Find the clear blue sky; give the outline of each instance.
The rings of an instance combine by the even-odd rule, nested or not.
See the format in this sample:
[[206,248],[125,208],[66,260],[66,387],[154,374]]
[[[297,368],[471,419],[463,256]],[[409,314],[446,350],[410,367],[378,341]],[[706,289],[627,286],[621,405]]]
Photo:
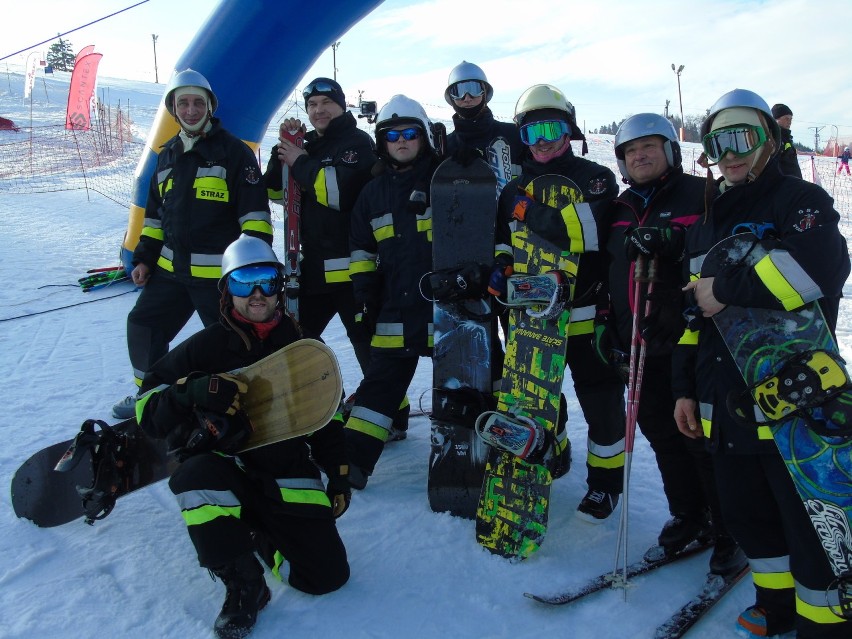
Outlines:
[[[849,63],[836,26],[852,24],[852,4],[846,0],[703,1],[691,0],[600,0],[596,2],[541,0],[500,0],[465,2],[454,0],[387,0],[341,38],[337,53],[337,76],[352,103],[361,91],[380,105],[396,92],[421,100],[431,117],[448,119],[452,113],[442,99],[449,70],[465,58],[482,66],[496,90],[491,106],[497,116],[509,120],[521,91],[543,81],[560,87],[576,107],[579,121],[592,129],[641,111],[662,112],[668,99],[670,112],[679,113],[677,79],[670,64],[684,65],[681,79],[684,115],[701,115],[722,94],[735,87],[754,89],[770,103],[786,102],[794,112],[793,132],[797,140],[813,145],[813,127],[824,127],[820,133],[823,143],[838,128],[840,135],[852,136],[852,117],[846,109],[852,102]],[[214,0],[153,0],[67,36],[76,50],[92,43],[103,56],[100,75],[154,81],[152,34],[158,34],[157,51],[160,83],[166,82],[175,62],[218,3]],[[90,0],[70,12],[66,0],[7,3],[0,31],[0,57],[130,6],[139,0]],[[331,49],[326,50],[305,77],[334,74]],[[5,62],[23,64],[26,52]],[[49,43],[36,48],[46,52]]]

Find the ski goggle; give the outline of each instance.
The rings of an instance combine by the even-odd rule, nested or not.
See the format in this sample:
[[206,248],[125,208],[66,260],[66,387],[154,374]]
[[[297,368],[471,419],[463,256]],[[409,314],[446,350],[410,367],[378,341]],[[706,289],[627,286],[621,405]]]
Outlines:
[[314,94],[335,93],[338,91],[337,87],[325,81],[316,81],[306,86],[302,93],[304,98],[306,100]]
[[454,83],[449,89],[449,94],[452,99],[457,100],[463,99],[465,95],[469,95],[472,97],[478,97],[484,94],[485,90],[481,82],[474,80],[468,80]]
[[558,140],[565,135],[570,135],[571,131],[570,125],[564,121],[556,121],[554,120],[529,123],[521,126],[519,131],[521,140],[526,146],[534,146],[540,139],[549,142],[553,142]]
[[389,142],[397,142],[401,137],[408,141],[417,139],[420,135],[420,130],[413,127],[400,130],[390,130],[384,133],[385,139]]
[[255,289],[259,288],[263,296],[270,297],[276,295],[281,291],[282,282],[278,268],[270,265],[262,265],[258,266],[248,266],[236,269],[229,274],[227,279],[228,289],[233,296],[245,298],[251,296]]
[[762,146],[767,140],[766,133],[762,127],[749,125],[738,125],[712,131],[703,137],[702,144],[705,153],[712,161],[717,162],[728,152],[733,153],[737,158],[746,156]]

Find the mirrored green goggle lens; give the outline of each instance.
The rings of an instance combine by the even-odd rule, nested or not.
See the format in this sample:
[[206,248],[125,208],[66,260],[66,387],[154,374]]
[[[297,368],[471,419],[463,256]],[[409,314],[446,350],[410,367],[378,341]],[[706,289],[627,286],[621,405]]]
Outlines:
[[561,121],[542,121],[523,125],[520,129],[520,136],[523,143],[529,146],[535,145],[539,140],[543,140],[547,142],[552,142],[558,140],[564,135],[570,135],[571,129],[567,122]]
[[738,126],[712,131],[703,137],[702,143],[705,153],[712,161],[717,162],[729,151],[737,157],[744,157],[762,146],[766,141],[766,134],[762,127],[750,126]]

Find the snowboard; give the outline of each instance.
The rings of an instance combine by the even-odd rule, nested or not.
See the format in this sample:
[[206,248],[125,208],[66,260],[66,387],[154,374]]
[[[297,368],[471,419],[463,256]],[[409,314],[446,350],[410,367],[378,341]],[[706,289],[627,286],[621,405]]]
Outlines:
[[465,167],[448,158],[439,166],[434,175],[431,185],[433,271],[429,278],[430,300],[439,297],[434,303],[433,393],[431,423],[431,445],[428,476],[428,497],[431,510],[474,519],[485,468],[486,447],[474,433],[473,424],[479,413],[493,406],[493,386],[491,369],[494,324],[487,292],[487,284],[494,258],[494,232],[496,212],[495,176],[485,161],[477,160]]
[[[120,497],[168,477],[179,463],[167,450],[165,441],[148,438],[133,418],[111,426],[97,420],[86,420],[76,438],[51,445],[34,454],[22,464],[13,477],[11,487],[12,504],[17,517],[29,519],[39,527],[54,527],[85,516],[88,524],[106,516]],[[241,405],[251,421],[254,431],[240,452],[314,432],[329,422],[337,410],[342,397],[342,381],[336,357],[326,345],[318,341],[305,339],[295,342],[257,362],[232,373],[248,384],[248,392],[241,396]],[[61,460],[68,470],[61,472],[54,469]]]
[[[530,287],[512,285],[512,278],[527,278],[557,270],[568,283],[567,292],[562,295],[563,310],[541,315],[542,302],[531,306],[520,305],[510,307],[509,326],[503,372],[496,413],[489,415],[485,427],[492,444],[503,434],[515,434],[503,426],[510,421],[517,421],[520,430],[530,426],[536,427],[552,439],[558,425],[570,316],[570,304],[580,256],[564,251],[518,222],[512,234],[515,275],[509,280],[509,290],[524,290]],[[537,550],[546,535],[552,474],[546,459],[526,461],[504,449],[491,447],[476,514],[476,540],[492,553],[511,559],[524,559]],[[534,179],[527,188],[535,200],[558,209],[582,199],[582,192],[569,178],[556,175],[544,175]]]
[[[771,433],[838,580],[841,592],[852,593],[852,437],[832,435],[836,432],[849,433],[852,411],[852,395],[847,388],[833,388],[834,394],[824,403],[796,410],[794,406],[784,406],[783,386],[771,381],[779,376],[789,384],[796,383],[795,376],[783,379],[792,357],[801,374],[803,363],[813,366],[814,376],[804,388],[804,394],[819,393],[821,384],[836,384],[838,377],[848,382],[848,376],[838,356],[838,349],[818,303],[813,302],[793,311],[728,306],[712,318],[752,394],[747,409],[739,396],[728,398],[733,417],[740,422],[751,421],[754,428],[765,428]],[[749,232],[733,235],[723,240],[710,250],[703,261],[701,277],[709,277],[731,264],[757,265],[778,243],[772,239],[762,239]],[[845,618],[852,618],[852,601],[841,602]]]

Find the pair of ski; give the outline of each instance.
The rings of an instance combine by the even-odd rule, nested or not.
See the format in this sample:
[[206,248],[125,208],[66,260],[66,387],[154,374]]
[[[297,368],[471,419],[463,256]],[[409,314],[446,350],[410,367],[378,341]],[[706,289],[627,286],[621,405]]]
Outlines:
[[[523,593],[526,597],[545,604],[554,605],[565,605],[575,602],[595,593],[608,589],[624,588],[628,585],[626,580],[641,576],[661,568],[699,554],[710,548],[712,544],[695,540],[678,552],[668,554],[659,546],[654,546],[646,552],[642,560],[630,564],[623,570],[616,570],[598,575],[577,588],[560,593],[548,595],[539,595],[531,593]],[[747,567],[727,577],[709,573],[698,594],[687,602],[658,627],[654,635],[655,639],[676,639],[683,636],[750,571]]]

